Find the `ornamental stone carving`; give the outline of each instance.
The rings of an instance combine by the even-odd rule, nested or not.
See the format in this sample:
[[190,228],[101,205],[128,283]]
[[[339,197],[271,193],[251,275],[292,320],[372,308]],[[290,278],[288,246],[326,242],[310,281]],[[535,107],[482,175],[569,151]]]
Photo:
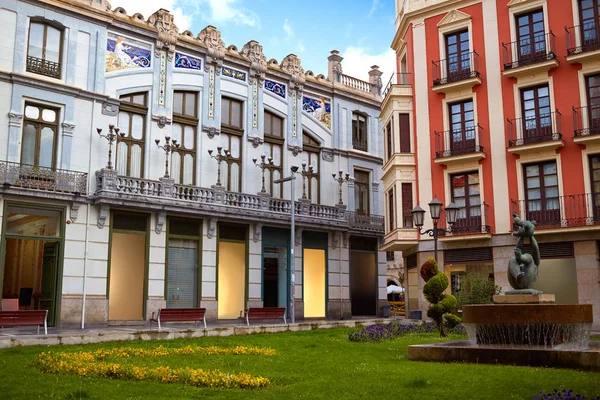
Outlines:
[[291,150],[292,153],[295,158],[299,153],[300,153],[304,150],[297,145],[292,145],[294,146],[288,145],[288,149]]
[[209,127],[203,126],[202,131],[208,134],[206,135],[211,139],[213,139],[215,136],[220,134],[220,132],[217,128],[213,127]]
[[305,83],[305,75],[303,67],[301,65],[301,61],[295,54],[290,54],[284,58],[281,63],[281,69],[285,72],[291,75],[291,82],[295,84],[300,86]]
[[322,159],[327,162],[333,162],[334,160],[334,155],[333,150],[329,149],[322,149],[321,152]]
[[222,64],[222,61],[225,55],[226,50],[224,41],[221,38],[221,33],[216,27],[209,25],[200,32],[197,37],[208,50],[207,55],[207,61],[205,64],[205,71],[208,72],[206,69],[206,65],[211,62],[213,63],[217,63],[218,66],[217,71],[219,71]]
[[23,118],[23,115],[18,113],[13,112],[9,112],[8,114],[9,118],[9,126],[14,127],[21,127]]
[[177,27],[174,23],[174,16],[166,10],[162,8],[150,16],[147,22],[158,30],[158,35],[155,50],[155,56],[159,58],[161,50],[166,49],[168,56],[168,60],[172,62],[174,55],[179,31]]
[[253,148],[258,148],[258,146],[264,143],[263,139],[257,136],[252,136],[254,137],[248,137],[248,142],[249,140],[252,144]]
[[172,123],[171,119],[166,116],[162,115],[153,115],[152,118],[152,120],[156,122],[158,127],[161,129],[163,129],[166,125],[170,125]]
[[251,62],[249,74],[251,78],[257,76],[261,87],[264,82],[265,76],[267,69],[267,60],[263,52],[263,46],[253,39],[245,44],[240,54],[247,57]]
[[61,125],[63,134],[68,135],[73,135],[75,129],[75,125],[71,123],[65,122],[64,121]]
[[105,115],[110,116],[114,116],[118,115],[119,109],[118,105],[107,102],[103,102],[102,105],[102,114]]

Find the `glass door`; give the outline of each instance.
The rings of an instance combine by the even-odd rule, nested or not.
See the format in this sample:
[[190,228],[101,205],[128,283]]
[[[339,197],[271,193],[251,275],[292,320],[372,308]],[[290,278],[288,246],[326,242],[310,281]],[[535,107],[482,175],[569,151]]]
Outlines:
[[453,155],[463,154],[475,151],[476,145],[473,100],[468,100],[462,102],[450,104],[449,108],[451,129],[450,136],[450,143],[452,154]]

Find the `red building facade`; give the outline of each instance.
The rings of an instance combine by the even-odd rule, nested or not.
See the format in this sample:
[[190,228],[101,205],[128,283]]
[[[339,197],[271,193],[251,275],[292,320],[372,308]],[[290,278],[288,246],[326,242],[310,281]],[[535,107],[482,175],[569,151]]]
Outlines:
[[[423,283],[418,276],[417,267],[433,254],[433,241],[413,227],[410,211],[417,205],[427,210],[424,229],[432,227],[428,204],[435,197],[445,205],[453,202],[461,208],[451,232],[440,237],[438,259],[440,266],[451,278],[453,291],[459,291],[467,273],[491,276],[504,290],[509,289],[506,269],[516,241],[511,235],[513,213],[537,222],[536,235],[540,243],[542,259],[536,288],[556,295],[558,303],[594,303],[595,324],[600,323],[600,268],[599,264],[600,230],[600,0],[594,0],[403,0],[396,0],[396,34],[392,44],[398,58],[398,70],[385,88],[381,114],[385,146],[384,183],[386,199],[386,234],[383,250],[403,250],[407,269],[409,309],[425,309],[426,303],[420,294]],[[448,228],[443,211],[438,226]]]

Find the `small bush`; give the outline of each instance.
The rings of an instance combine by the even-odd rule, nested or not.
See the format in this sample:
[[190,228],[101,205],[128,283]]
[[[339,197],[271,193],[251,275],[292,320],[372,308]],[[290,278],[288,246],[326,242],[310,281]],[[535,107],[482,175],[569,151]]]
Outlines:
[[435,259],[431,257],[430,257],[423,263],[421,267],[420,274],[422,278],[425,282],[427,282],[439,272],[438,265]]
[[459,309],[462,305],[475,304],[493,304],[493,296],[499,294],[501,290],[500,286],[495,285],[494,280],[475,274],[466,274],[462,280],[461,290],[456,295]]
[[[348,334],[348,339],[353,342],[379,342],[392,339],[403,336],[410,333],[429,333],[437,331],[439,329],[435,325],[430,323],[416,324],[403,324],[399,322],[392,322],[386,325],[378,324],[372,325],[364,329],[352,332]],[[462,335],[466,335],[466,330],[461,324],[448,331],[451,333]]]
[[445,313],[444,318],[446,325],[449,329],[453,329],[459,325],[462,321],[459,317],[453,314],[446,314]]
[[423,290],[424,297],[431,303],[436,303],[440,301],[443,297],[443,293],[448,286],[449,282],[447,276],[443,272],[439,272],[433,277],[424,285]]

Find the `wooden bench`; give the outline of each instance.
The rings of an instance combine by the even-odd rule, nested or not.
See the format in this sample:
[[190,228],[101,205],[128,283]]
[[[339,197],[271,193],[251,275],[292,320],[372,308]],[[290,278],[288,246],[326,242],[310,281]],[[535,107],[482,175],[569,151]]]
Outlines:
[[286,317],[286,307],[265,307],[263,308],[250,308],[246,309],[242,318],[243,320],[244,318],[248,326],[250,325],[250,320],[258,320],[279,319],[283,319],[284,324],[287,324]]
[[0,327],[9,327],[32,326],[37,326],[37,334],[39,335],[40,326],[43,326],[45,335],[47,335],[47,310],[20,310],[18,311],[0,311]]
[[196,328],[198,322],[202,321],[205,329],[207,327],[205,318],[206,308],[163,308],[159,310],[156,318],[152,317],[150,320],[150,328],[152,328],[152,322],[157,322],[159,331],[162,329],[161,324],[167,322],[187,322],[194,321]]

